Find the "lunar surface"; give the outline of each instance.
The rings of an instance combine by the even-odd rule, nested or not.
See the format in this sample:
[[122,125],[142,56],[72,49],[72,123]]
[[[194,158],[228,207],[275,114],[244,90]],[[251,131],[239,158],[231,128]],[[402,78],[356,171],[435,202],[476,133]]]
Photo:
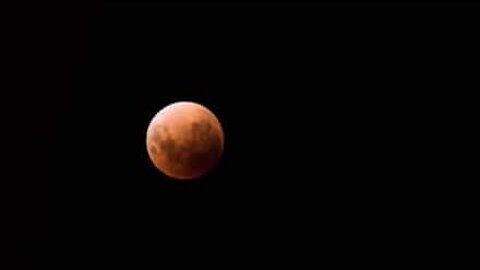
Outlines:
[[147,131],[146,142],[148,154],[154,165],[163,173],[172,178],[182,180],[195,179],[205,174],[214,168],[222,154],[224,143],[224,134],[220,123],[214,114],[202,105],[191,102],[177,102],[167,106],[162,109],[154,116],[149,125]]

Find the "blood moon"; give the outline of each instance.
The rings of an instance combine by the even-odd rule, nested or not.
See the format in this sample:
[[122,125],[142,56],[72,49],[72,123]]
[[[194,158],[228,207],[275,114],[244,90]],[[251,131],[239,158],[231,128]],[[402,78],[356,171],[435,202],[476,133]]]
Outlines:
[[195,179],[210,171],[217,163],[223,152],[224,142],[224,134],[220,123],[216,116],[209,110],[205,107],[196,103],[183,101],[170,104],[162,109],[154,116],[149,125],[147,130],[146,141],[147,151],[150,158],[153,163],[158,169],[169,177],[181,180]]

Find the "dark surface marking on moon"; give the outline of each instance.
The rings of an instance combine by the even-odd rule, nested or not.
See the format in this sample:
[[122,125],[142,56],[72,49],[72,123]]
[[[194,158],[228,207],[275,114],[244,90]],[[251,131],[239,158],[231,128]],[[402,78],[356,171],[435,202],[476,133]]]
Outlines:
[[[159,145],[160,149],[164,152],[166,157],[174,170],[182,174],[186,173],[189,174],[202,173],[208,170],[213,166],[221,151],[221,140],[220,135],[216,133],[210,121],[206,120],[203,120],[192,123],[191,128],[191,134],[187,137],[186,141],[181,144],[176,143],[169,130],[166,126],[161,126],[161,130],[159,130],[153,134],[153,141]],[[154,148],[151,150],[154,155],[157,153],[158,149]]]
[[182,142],[176,141],[171,132],[167,126],[163,125],[158,126],[152,133],[152,142],[149,148],[151,154],[155,159],[163,155],[167,160],[168,164],[166,169],[176,175],[182,175],[187,177],[198,176],[211,169],[221,154],[222,148],[221,134],[214,127],[212,123],[209,119],[205,119],[193,122],[189,130],[182,131],[187,133]]
[[167,127],[163,126],[161,126],[162,130],[158,132],[156,132],[156,138],[153,140],[155,141],[159,144],[160,148],[164,151],[166,156],[169,161],[170,162],[174,164],[178,163],[180,160],[180,152],[178,151],[178,147],[171,135]]
[[158,150],[156,145],[155,143],[151,145],[150,147],[150,151],[154,157],[155,156],[158,154]]
[[210,122],[206,120],[203,120],[198,122],[194,122],[191,127],[192,137],[189,143],[190,147],[190,151],[186,151],[185,164],[191,169],[195,170],[203,168],[208,169],[216,160],[220,154],[221,148],[221,140],[219,136],[215,131],[212,126]]

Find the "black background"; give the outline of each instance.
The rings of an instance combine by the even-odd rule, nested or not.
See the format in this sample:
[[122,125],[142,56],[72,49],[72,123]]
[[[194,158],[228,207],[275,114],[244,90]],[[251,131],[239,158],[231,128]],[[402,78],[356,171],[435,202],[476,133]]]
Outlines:
[[[6,60],[4,107],[7,124],[5,146],[8,161],[5,185],[7,236],[5,252],[20,269],[70,269],[78,267],[145,269],[147,265],[159,267],[168,263],[200,266],[254,266],[291,263],[296,267],[327,258],[343,263],[351,262],[342,258],[346,251],[365,254],[354,260],[367,260],[372,256],[390,256],[381,248],[393,242],[407,241],[411,229],[432,210],[424,195],[431,186],[427,174],[416,170],[429,162],[425,157],[432,138],[423,134],[437,119],[429,107],[443,92],[436,86],[450,83],[449,79],[440,75],[449,53],[438,57],[450,24],[427,16],[431,10],[422,6],[383,5],[193,4],[122,4],[82,4],[2,5]],[[151,117],[166,104],[181,100],[197,101],[212,110],[222,123],[225,134],[225,152],[216,169],[198,181],[182,182],[170,180],[156,170],[149,160],[145,148],[145,132]],[[431,86],[441,76],[443,82]]]

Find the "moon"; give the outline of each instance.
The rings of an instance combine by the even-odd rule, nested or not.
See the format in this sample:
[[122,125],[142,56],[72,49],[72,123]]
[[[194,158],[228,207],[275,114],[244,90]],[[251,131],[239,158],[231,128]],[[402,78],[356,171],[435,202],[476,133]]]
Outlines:
[[152,119],[147,129],[146,140],[147,151],[150,159],[157,169],[166,175],[174,179],[181,180],[187,180],[199,178],[213,169],[222,155],[224,144],[224,134],[220,123],[216,116],[204,106],[193,102],[182,101],[170,104],[159,111]]

